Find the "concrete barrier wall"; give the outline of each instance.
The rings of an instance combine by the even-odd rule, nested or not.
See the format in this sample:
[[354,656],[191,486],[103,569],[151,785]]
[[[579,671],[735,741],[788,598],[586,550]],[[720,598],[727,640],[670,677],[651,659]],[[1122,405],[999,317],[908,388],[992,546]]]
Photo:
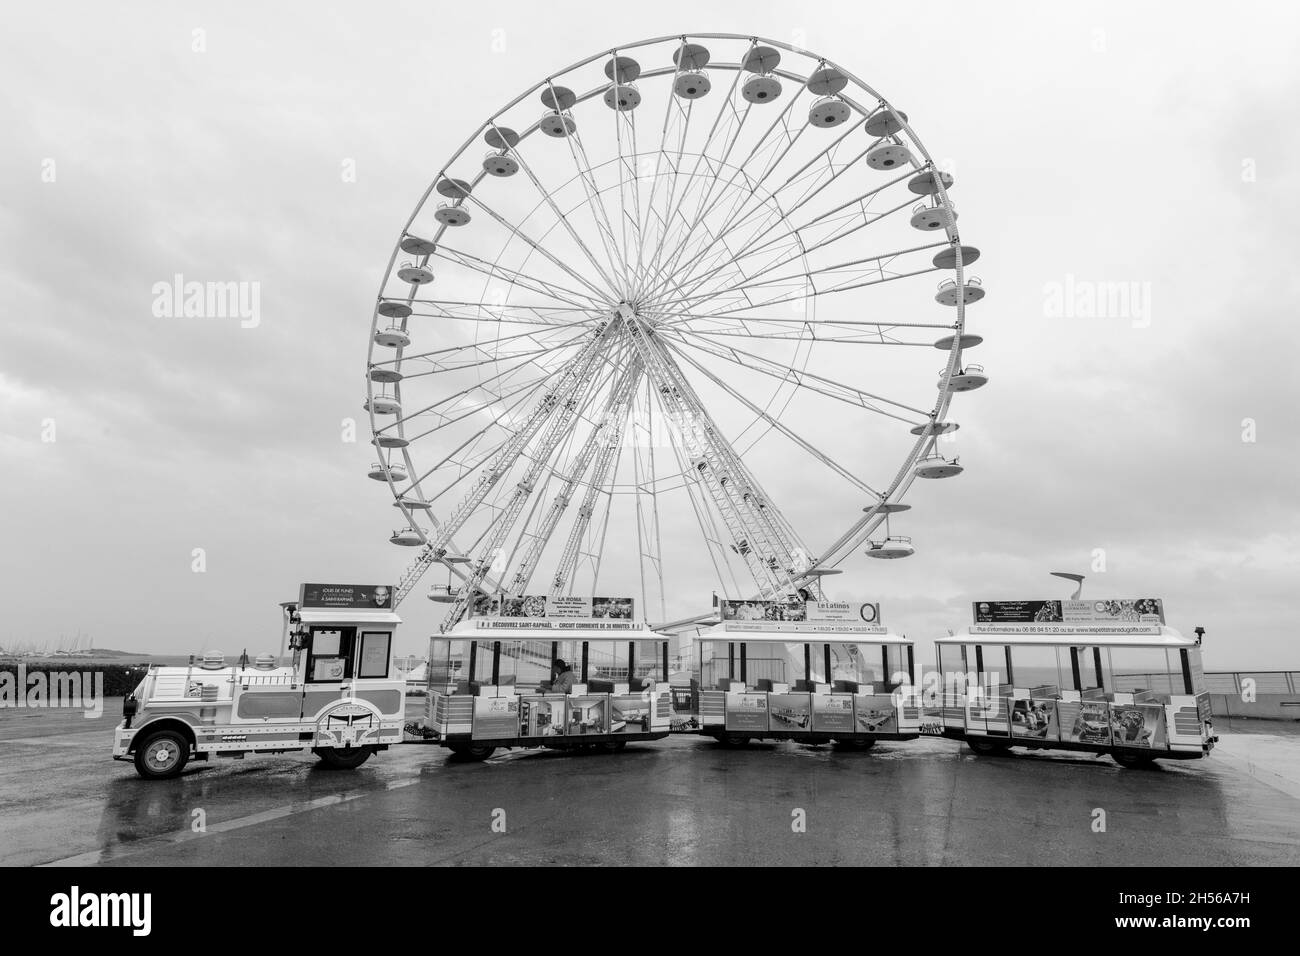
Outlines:
[[1212,714],[1221,717],[1239,717],[1272,720],[1300,720],[1300,695],[1266,694],[1257,695],[1256,700],[1249,703],[1243,702],[1239,695],[1211,694]]

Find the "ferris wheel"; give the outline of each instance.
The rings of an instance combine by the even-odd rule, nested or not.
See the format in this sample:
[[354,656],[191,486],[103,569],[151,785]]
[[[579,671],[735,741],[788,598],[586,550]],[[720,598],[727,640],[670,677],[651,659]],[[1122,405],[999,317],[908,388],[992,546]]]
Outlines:
[[403,525],[390,540],[420,550],[398,585],[399,602],[435,564],[448,572],[428,595],[449,605],[446,629],[481,595],[592,595],[600,588],[638,592],[645,617],[666,620],[669,595],[712,590],[742,598],[822,593],[821,580],[862,546],[871,558],[912,555],[911,538],[891,533],[913,480],[949,478],[963,469],[935,444],[959,427],[947,418],[952,395],[987,383],[982,367],[963,364],[963,352],[982,340],[966,331],[966,307],[985,293],[967,269],[980,253],[959,239],[951,175],[932,160],[903,112],[839,65],[787,44],[741,35],[701,34],[643,40],[596,54],[542,79],[485,121],[440,168],[397,238],[372,317],[366,397],[378,457],[369,476],[390,486]]

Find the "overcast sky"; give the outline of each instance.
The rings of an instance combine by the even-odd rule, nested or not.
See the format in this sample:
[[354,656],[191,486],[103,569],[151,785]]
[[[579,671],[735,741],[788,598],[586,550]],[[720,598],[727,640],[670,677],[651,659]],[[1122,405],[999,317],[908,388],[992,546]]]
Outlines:
[[[1300,14],[1285,4],[821,3],[481,4],[75,4],[57,1],[9,11],[1,37],[0,156],[0,575],[4,595],[0,645],[69,641],[80,630],[101,646],[162,653],[274,649],[279,639],[279,601],[295,598],[299,581],[393,582],[412,553],[387,543],[395,518],[385,489],[364,475],[373,457],[360,408],[370,311],[394,239],[438,166],[489,114],[558,67],[627,41],[694,30],[750,33],[804,46],[848,67],[906,111],[931,152],[957,171],[963,235],[983,249],[979,272],[990,291],[978,317],[992,385],[960,401],[962,477],[911,493],[915,557],[899,563],[849,559],[834,596],[880,599],[886,622],[922,642],[968,621],[972,599],[1068,596],[1048,570],[1085,571],[1091,597],[1164,596],[1171,625],[1207,628],[1207,667],[1300,668],[1294,632],[1300,565],[1295,355],[1298,348],[1296,230]],[[153,286],[179,273],[191,279],[259,283],[261,322],[155,316]],[[1133,282],[1143,304],[1131,316],[1055,315],[1051,290]],[[425,600],[412,598],[400,650],[418,651],[438,618]],[[340,440],[340,420],[353,415],[362,427],[356,444]],[[194,573],[194,548],[204,549],[207,570]],[[1101,548],[1106,571],[1089,571]]]

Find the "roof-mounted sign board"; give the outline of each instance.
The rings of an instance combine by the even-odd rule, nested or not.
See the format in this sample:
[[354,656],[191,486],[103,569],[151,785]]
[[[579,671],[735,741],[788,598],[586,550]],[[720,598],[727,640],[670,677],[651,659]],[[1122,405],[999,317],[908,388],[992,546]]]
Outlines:
[[629,597],[601,597],[526,595],[517,597],[503,596],[487,596],[474,603],[473,612],[475,617],[502,619],[528,618],[542,620],[611,620],[630,621],[634,619],[634,600]]
[[393,589],[385,585],[324,584],[305,583],[301,586],[299,606],[302,609],[312,608],[323,609],[376,609],[393,610]]
[[858,632],[883,633],[887,630],[880,625],[880,604],[873,602],[851,601],[843,602],[823,601],[749,600],[724,600],[719,601],[720,618],[726,625],[752,630],[806,631],[836,633]]
[[1163,601],[1157,598],[1136,599],[983,601],[973,602],[973,620],[975,624],[1022,625],[1055,624],[1087,626],[1091,628],[1101,625],[1138,625],[1157,626],[1165,624]]

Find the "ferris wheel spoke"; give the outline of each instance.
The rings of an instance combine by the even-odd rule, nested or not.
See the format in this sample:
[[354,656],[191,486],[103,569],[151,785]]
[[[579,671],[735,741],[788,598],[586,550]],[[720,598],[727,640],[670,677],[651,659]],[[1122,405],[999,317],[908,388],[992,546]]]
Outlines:
[[733,398],[742,404],[772,428],[796,444],[856,487],[870,494],[878,496],[878,492],[859,478],[850,470],[820,450],[768,412],[746,397],[735,387],[727,383],[681,349],[672,345],[668,345],[676,356],[695,369]]
[[[674,94],[666,97],[666,104],[659,145],[655,155],[655,167],[652,175],[650,192],[646,202],[645,225],[641,232],[641,241],[638,248],[638,288],[643,288],[651,264],[645,261],[645,248],[653,217],[659,223],[659,235],[661,242],[665,235],[667,223],[659,214],[655,206],[661,180],[669,178],[662,174],[664,160],[668,158],[668,146],[674,118],[676,118],[676,162],[669,161],[674,174],[679,170],[684,150],[691,111],[694,101],[689,99],[683,100]],[[684,39],[678,49],[679,53],[686,47]],[[678,73],[683,68],[679,64]]]
[[[800,319],[798,327],[780,332],[757,332],[753,331],[691,328],[694,334],[708,338],[782,341],[807,342],[811,344],[843,344],[881,346],[932,347],[932,341],[909,341],[890,334],[894,329],[924,327],[919,324],[904,324],[896,326],[886,323],[870,323],[874,330],[850,335],[829,335],[818,331],[819,326],[829,323]],[[928,326],[937,329],[950,329],[952,326]]]
[[[736,107],[735,100],[740,84],[741,71],[737,68],[727,95],[721,98],[722,102],[702,145],[695,155],[695,161],[682,189],[678,191],[677,184],[680,179],[680,169],[675,169],[673,188],[670,192],[663,219],[669,229],[679,216],[687,223],[689,232],[689,221],[682,214],[686,197],[694,185],[701,166],[724,118],[730,113],[731,120],[737,124],[737,130],[743,119]],[[662,271],[660,256],[670,247],[677,248],[677,243],[670,243],[666,233],[658,246],[649,268],[649,274],[653,277]],[[686,133],[684,129],[681,135],[684,144]],[[687,115],[688,119],[693,113],[692,109]],[[638,295],[644,295],[642,291],[638,289]],[[751,44],[751,49],[756,46],[756,42]]]
[[[722,243],[766,209],[769,215],[776,214],[787,223],[802,209],[862,159],[870,149],[863,150],[848,161],[837,165],[833,155],[850,133],[865,123],[865,116],[765,196],[766,206],[761,203],[750,207],[743,215],[733,215],[716,233],[711,245]],[[827,216],[854,206],[859,208],[864,219],[868,216],[865,201],[906,177],[898,177],[852,199],[800,226],[789,228],[766,241],[755,244],[753,240],[768,232],[762,221],[758,222],[749,237],[739,243],[746,255],[754,255],[787,236],[793,236],[802,244],[804,231]],[[815,179],[789,208],[782,208],[780,196],[787,187],[802,182],[809,174],[810,169]],[[689,293],[700,283],[690,277],[704,257],[703,252],[691,262],[691,268],[678,281],[678,286],[686,286]],[[761,194],[753,192],[743,198],[741,209]],[[883,217],[878,216],[869,220],[873,222]]]
[[[489,354],[474,358],[441,360],[436,358],[421,358],[422,362],[432,366],[418,371],[403,371],[403,381],[435,375],[530,359],[543,355],[558,357],[565,349],[577,344],[587,333],[585,331],[558,344],[534,343],[535,348],[509,352],[505,354]],[[470,344],[456,349],[457,352],[463,351],[471,353],[484,351],[479,346]],[[410,356],[406,359],[420,358],[420,356]]]
[[[788,220],[790,212],[782,210],[778,195],[783,185],[769,191],[764,188],[768,178],[800,141],[808,126],[802,123],[792,134],[788,126],[788,111],[792,109],[799,96],[806,88],[806,81],[778,119],[785,125],[786,145],[767,164],[756,180],[747,182],[747,189],[743,191],[719,227],[708,232],[706,245],[689,255],[679,254],[673,264],[674,268],[685,259],[687,267],[674,275],[671,269],[653,292],[659,292],[670,283],[679,286],[686,284],[693,273],[719,243],[725,244],[727,237],[742,224],[748,222],[752,216],[765,209],[783,220]],[[741,169],[757,154],[762,138],[744,162],[736,168]],[[835,141],[836,145],[848,136],[847,132]],[[777,126],[775,122],[764,135],[763,139]],[[718,205],[726,194],[725,190],[714,205]],[[734,182],[737,172],[733,173],[728,185]],[[833,147],[827,147],[820,156]],[[758,204],[750,207],[751,201]]]
[[[791,303],[811,298],[856,290],[938,271],[931,266],[926,268],[908,272],[888,273],[882,268],[876,270],[873,279],[860,278],[859,282],[848,278],[836,285],[819,289],[815,287],[809,288],[800,284],[795,292],[782,295],[780,290],[776,291],[776,297],[756,301],[739,286],[724,291],[733,295],[731,302],[733,308],[721,308],[705,314],[712,316],[723,316],[750,309]],[[724,293],[711,293],[708,299],[717,298]],[[696,308],[702,304],[702,300],[695,303]]]
[[778,380],[791,382],[803,388],[869,411],[913,425],[920,423],[916,418],[908,419],[878,407],[877,402],[914,413],[925,421],[930,412],[850,386],[827,377],[789,367],[734,346],[716,344],[706,341],[691,341],[700,337],[688,330],[678,330],[678,334],[686,336],[678,339],[683,345],[714,356],[751,371],[756,371]]
[[[754,230],[756,238],[768,231],[775,233],[771,238],[756,242],[749,238],[738,241],[740,251],[733,254],[705,273],[694,277],[681,290],[681,294],[690,296],[729,267],[740,268],[741,263],[789,244],[794,238],[798,249],[779,264],[785,264],[827,248],[869,226],[913,205],[913,200],[906,200],[898,205],[874,214],[869,213],[865,204],[868,196],[864,194],[802,225],[793,227],[787,234],[767,228],[765,222],[759,222]],[[828,235],[810,242],[805,240],[804,232],[824,223],[835,224],[841,222],[846,224],[835,229]],[[724,253],[730,251],[723,239]]]
[[[575,333],[571,327],[553,327],[545,331],[533,329],[499,336],[492,339],[482,340],[421,352],[402,351],[401,361],[421,360],[436,364],[440,356],[456,356],[466,353],[479,353],[483,356],[503,360],[518,357],[520,353],[509,351],[504,354],[491,348],[527,340],[528,344],[540,347],[544,351],[574,343],[586,333],[585,329]],[[394,360],[389,362],[382,361],[374,362],[376,366],[395,364]],[[565,331],[570,333],[567,338],[559,338]],[[549,336],[560,340],[550,341]]]
[[[481,392],[489,396],[492,401],[503,402],[523,389],[533,388],[542,384],[553,375],[553,371],[533,361],[512,368],[500,370],[486,379],[477,382],[450,394],[415,411],[404,413],[401,422],[407,422],[426,414],[433,414],[448,418],[441,410],[445,406],[452,405],[475,392]],[[530,366],[536,367],[540,374],[521,383],[508,381]],[[512,388],[509,394],[494,390],[492,386]],[[479,411],[485,403],[474,404],[470,411]],[[400,394],[400,383],[397,387]]]
[[598,312],[590,307],[572,306],[506,304],[424,299],[413,299],[410,303],[415,317],[470,322],[478,324],[522,325],[558,328],[573,328],[579,320],[593,321]]
[[612,275],[599,260],[575,228],[567,215],[561,211],[554,198],[551,191],[544,186],[521,150],[516,147],[510,152],[519,163],[521,168],[559,223],[563,225],[566,231],[596,272],[605,283],[611,293],[618,287]]
[[586,288],[591,294],[593,301],[602,302],[607,300],[611,290],[602,289],[577,272],[561,259],[550,252],[520,226],[510,221],[476,196],[471,193],[467,200],[484,211],[495,221],[509,232],[511,237],[520,239],[546,260]]
[[[488,413],[495,417],[488,427],[506,428],[504,423],[518,404],[513,404],[498,412],[490,402],[477,404],[472,403],[466,408],[456,409],[449,413],[439,412],[434,424],[423,431],[403,436],[411,443],[421,440],[481,413]],[[547,374],[537,379],[529,381],[500,396],[496,400],[503,403],[518,396],[520,403],[524,402],[550,379],[551,375]],[[403,417],[399,422],[379,430],[381,433],[400,424],[404,433],[407,422],[412,423],[429,413],[431,409],[427,408]],[[472,386],[460,394],[468,394],[480,386]]]
[[532,275],[490,262],[468,253],[443,244],[432,254],[439,258],[481,273],[490,277],[504,280],[511,286],[518,286],[552,299],[561,301],[575,307],[598,311],[603,307],[599,301],[583,293]]
[[[625,286],[617,290],[625,294],[627,277],[613,232],[608,213],[592,174],[591,163],[587,158],[585,148],[576,130],[567,129],[562,138],[566,143],[578,175],[588,199],[588,205],[608,259],[612,276],[617,276]],[[553,98],[556,94],[554,85],[548,81],[547,86]]]
[[[945,241],[891,251],[768,278],[763,276],[789,263],[790,259],[772,264],[732,285],[692,296],[685,296],[672,300],[671,305],[692,302],[700,302],[738,291],[757,289],[772,285],[788,285],[806,280],[814,289],[813,294],[818,294],[815,280],[824,277],[833,277],[842,272],[850,272],[850,277],[845,282],[860,278],[865,274],[884,275],[885,271],[882,263],[927,250],[949,246]],[[939,271],[939,267],[931,265],[925,269],[909,273],[911,275]],[[835,284],[819,291],[823,293],[839,290]],[[862,268],[869,265],[875,266],[868,269]]]
[[[516,392],[506,396],[507,399],[517,395],[514,401],[510,402],[489,422],[463,442],[431,469],[410,484],[410,488],[416,488],[438,470],[449,463],[456,464],[461,470],[459,475],[440,491],[426,499],[431,503],[458,485],[500,451],[518,433],[503,424],[528,400],[534,391],[524,391],[525,386]],[[503,435],[471,462],[462,464],[454,462],[455,456],[492,430],[504,431]],[[478,407],[455,419],[461,420],[483,409]],[[616,367],[610,364],[611,371]],[[539,383],[528,383],[533,386]]]
[[[749,185],[749,190],[741,195],[741,205],[758,191],[769,174],[800,139],[807,126],[802,125],[791,135],[788,117],[807,88],[806,79],[772,122],[758,138],[745,159],[735,165],[729,178],[718,193],[718,198],[710,202],[718,182],[718,176],[713,178],[695,217],[670,263],[661,275],[656,286],[644,294],[651,298],[667,280],[662,275],[671,277],[684,256],[695,230],[727,195],[738,174],[759,155],[772,132],[780,127],[785,135],[786,145],[775,158],[770,160],[756,182]],[[739,135],[739,125],[735,135],[719,162],[725,167]],[[710,236],[705,251],[712,246],[715,236]],[[693,263],[702,252],[687,258]],[[774,140],[771,146],[779,146],[781,140]],[[744,117],[749,116],[747,108]]]
[[[718,333],[731,332],[751,324],[780,327],[791,326],[798,327],[848,329],[863,327],[878,328],[916,328],[953,330],[953,323],[922,323],[861,319],[810,319],[803,317],[784,317],[772,315],[748,315],[739,313],[725,316],[687,311],[653,312],[658,326],[667,327],[685,325],[698,332],[707,331]],[[697,324],[704,322],[717,323],[717,329],[703,330]]]
[[[639,251],[641,244],[640,191],[638,172],[634,166],[629,169],[629,158],[634,163],[638,154],[637,150],[635,110],[613,109],[617,155],[616,163],[618,175],[620,218],[623,257],[628,269],[629,281],[627,293],[632,294],[641,265]],[[629,177],[631,186],[632,212],[628,210]],[[634,244],[639,253],[636,263],[632,263],[632,252]],[[618,54],[616,50],[612,56],[617,60]],[[625,154],[625,145],[630,151]],[[633,235],[629,237],[629,227]]]

